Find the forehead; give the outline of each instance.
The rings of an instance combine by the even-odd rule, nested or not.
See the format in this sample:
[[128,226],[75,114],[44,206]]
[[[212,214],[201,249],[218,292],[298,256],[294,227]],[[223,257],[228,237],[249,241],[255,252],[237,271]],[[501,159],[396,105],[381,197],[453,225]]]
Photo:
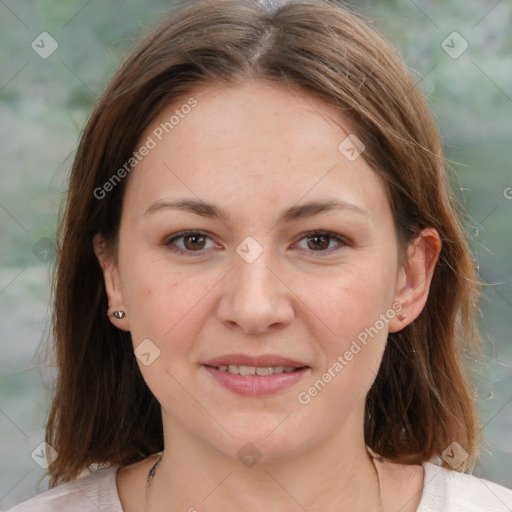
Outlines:
[[267,151],[270,156],[293,148],[294,153],[287,153],[291,161],[298,159],[301,152],[311,150],[315,144],[331,144],[334,140],[326,140],[325,135],[330,131],[336,141],[343,132],[350,133],[348,123],[340,116],[340,112],[322,100],[304,91],[281,84],[277,84],[261,80],[255,80],[236,84],[225,84],[215,83],[200,86],[187,97],[183,96],[165,109],[153,122],[149,130],[163,124],[169,119],[169,114],[183,109],[192,96],[197,102],[197,106],[180,121],[181,126],[176,126],[172,131],[177,143],[187,142],[187,148],[192,145],[220,153],[238,151],[246,153],[250,151]]
[[151,148],[132,173],[127,192],[127,201],[141,207],[164,197],[174,198],[195,196],[207,200],[229,200],[248,209],[269,209],[281,202],[296,203],[306,196],[308,200],[338,192],[346,197],[380,206],[384,189],[380,178],[368,165],[362,156],[352,161],[339,147],[352,133],[350,125],[339,110],[313,95],[282,85],[261,81],[251,81],[240,84],[213,84],[200,86],[168,105],[150,124],[139,141],[139,145],[151,140]]

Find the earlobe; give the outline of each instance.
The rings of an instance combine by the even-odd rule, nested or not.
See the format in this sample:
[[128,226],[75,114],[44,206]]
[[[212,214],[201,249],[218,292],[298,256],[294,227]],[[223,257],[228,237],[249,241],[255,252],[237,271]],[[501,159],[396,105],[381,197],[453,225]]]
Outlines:
[[106,314],[109,318],[112,324],[121,329],[126,331],[130,331],[129,320],[123,297],[118,269],[110,251],[108,250],[106,242],[102,235],[98,234],[94,236],[93,243],[94,251],[102,270],[109,308]]
[[398,332],[417,318],[425,306],[428,296],[432,279],[441,249],[441,240],[438,232],[433,228],[424,228],[407,248],[407,260],[404,267],[399,271],[395,301],[402,306],[390,323],[388,332]]

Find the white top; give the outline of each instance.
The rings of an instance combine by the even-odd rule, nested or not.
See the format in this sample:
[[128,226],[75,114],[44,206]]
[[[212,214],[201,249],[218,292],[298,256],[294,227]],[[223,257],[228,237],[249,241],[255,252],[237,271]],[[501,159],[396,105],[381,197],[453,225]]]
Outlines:
[[[478,477],[445,469],[428,462],[424,466],[424,485],[421,499],[417,512],[512,512],[512,490]],[[117,490],[116,477],[119,466],[112,466],[94,472],[46,491],[12,508],[9,512],[66,512],[70,511],[91,512],[123,512]]]

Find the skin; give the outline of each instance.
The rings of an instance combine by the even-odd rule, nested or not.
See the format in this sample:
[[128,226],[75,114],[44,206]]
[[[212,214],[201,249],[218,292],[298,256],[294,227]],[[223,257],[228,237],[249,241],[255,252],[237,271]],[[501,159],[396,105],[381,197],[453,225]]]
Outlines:
[[[340,112],[317,98],[279,85],[253,80],[234,85],[206,84],[192,91],[199,104],[131,172],[124,199],[117,254],[107,251],[99,234],[95,239],[95,250],[103,268],[110,309],[126,311],[125,319],[111,321],[120,328],[131,332],[134,348],[148,338],[161,352],[148,367],[137,360],[143,377],[162,407],[165,451],[150,488],[147,510],[251,511],[380,510],[379,487],[384,510],[416,511],[422,490],[423,468],[370,461],[363,438],[364,401],[379,368],[388,333],[400,330],[419,315],[425,303],[440,243],[438,233],[428,228],[406,249],[407,266],[401,267],[393,217],[382,179],[364,160],[364,154],[350,162],[337,147],[351,132],[348,122],[340,123]],[[303,362],[311,369],[297,385],[264,398],[237,395],[218,384],[201,365],[209,359],[228,353],[277,354]],[[298,402],[298,393],[308,390],[350,347],[353,339],[399,302],[405,322],[394,317],[306,406]],[[126,512],[144,510],[145,479],[155,456],[118,471],[117,481],[120,498]],[[366,213],[345,209],[327,211],[291,222],[277,222],[281,210],[309,201],[338,198],[351,203]],[[199,199],[213,203],[227,212],[230,218],[221,220],[169,208],[159,208],[144,214],[158,200]],[[241,258],[235,248],[250,235],[264,250],[251,264]],[[252,468],[243,466],[236,454],[248,441],[256,446],[263,457]],[[142,142],[189,97],[167,107],[140,138]],[[180,239],[169,245],[164,244],[175,234],[187,229],[205,232],[207,239]],[[340,235],[346,242],[329,237],[324,243],[306,235],[316,229]],[[173,253],[173,247],[190,251],[186,254]]]

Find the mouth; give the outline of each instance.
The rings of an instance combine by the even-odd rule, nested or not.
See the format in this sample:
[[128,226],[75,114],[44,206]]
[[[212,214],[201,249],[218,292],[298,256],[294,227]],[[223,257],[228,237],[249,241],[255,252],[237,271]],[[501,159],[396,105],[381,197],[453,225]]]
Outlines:
[[216,367],[212,367],[220,371],[228,372],[234,375],[253,376],[257,375],[262,377],[275,374],[290,373],[294,372],[301,369],[291,366],[268,366],[258,367],[254,366],[234,365],[221,365]]
[[203,366],[216,382],[228,390],[235,393],[248,396],[262,396],[277,393],[293,386],[307,374],[311,371],[310,367],[300,362],[278,356],[268,355],[255,357],[238,354],[231,354],[207,361]]

